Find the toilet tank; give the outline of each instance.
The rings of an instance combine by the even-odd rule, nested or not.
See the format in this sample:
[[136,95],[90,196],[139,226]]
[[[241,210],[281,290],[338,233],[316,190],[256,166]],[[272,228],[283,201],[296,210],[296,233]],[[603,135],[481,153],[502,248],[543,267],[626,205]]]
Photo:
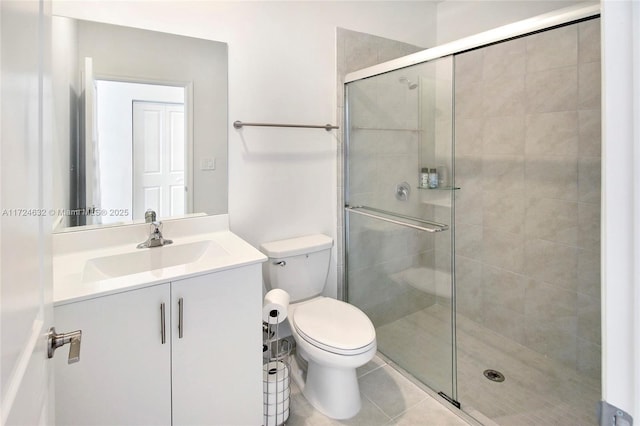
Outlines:
[[267,289],[280,288],[290,294],[291,302],[296,302],[314,297],[322,294],[328,273],[331,249],[333,242],[332,238],[322,234],[315,234],[306,236],[264,243],[260,246],[260,250],[270,258],[263,265],[263,275]]

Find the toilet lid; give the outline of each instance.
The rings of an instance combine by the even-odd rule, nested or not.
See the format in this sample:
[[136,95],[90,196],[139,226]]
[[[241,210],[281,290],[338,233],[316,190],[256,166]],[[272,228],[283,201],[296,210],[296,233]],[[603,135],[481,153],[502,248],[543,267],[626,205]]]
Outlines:
[[375,330],[370,320],[361,310],[349,304],[332,298],[322,297],[307,303],[302,304],[296,308],[293,317],[294,326],[303,338],[316,346],[329,351],[342,354],[348,354],[352,352],[361,353],[375,341]]

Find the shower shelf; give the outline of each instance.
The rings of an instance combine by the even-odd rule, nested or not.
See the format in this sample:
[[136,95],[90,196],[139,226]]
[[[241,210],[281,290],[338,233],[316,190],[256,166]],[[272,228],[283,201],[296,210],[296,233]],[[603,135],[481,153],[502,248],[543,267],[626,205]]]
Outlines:
[[431,188],[423,186],[418,186],[419,189],[427,190],[442,191],[452,191],[462,189],[459,187],[445,186],[441,187]]

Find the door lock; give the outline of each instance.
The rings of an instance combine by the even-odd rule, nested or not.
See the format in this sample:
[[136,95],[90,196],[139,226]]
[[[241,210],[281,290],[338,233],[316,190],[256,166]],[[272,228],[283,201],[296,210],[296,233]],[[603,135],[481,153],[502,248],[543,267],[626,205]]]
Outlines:
[[70,343],[70,347],[68,360],[68,364],[79,362],[80,358],[80,350],[82,331],[79,330],[68,333],[56,333],[55,327],[51,327],[48,334],[48,342],[47,346],[48,352],[48,358],[53,358],[56,349],[66,344]]

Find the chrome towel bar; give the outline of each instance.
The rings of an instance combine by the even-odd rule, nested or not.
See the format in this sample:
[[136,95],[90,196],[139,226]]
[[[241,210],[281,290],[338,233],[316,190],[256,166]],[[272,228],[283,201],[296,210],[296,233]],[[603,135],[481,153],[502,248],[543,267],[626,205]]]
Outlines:
[[[432,233],[440,232],[448,230],[449,226],[441,223],[412,217],[364,206],[345,206],[346,211],[358,214],[377,219],[398,225]],[[410,223],[404,222],[394,219],[395,217],[411,221],[430,226],[431,227],[427,227]]]
[[339,129],[339,126],[335,126],[330,124],[322,125],[312,125],[290,124],[286,124],[264,123],[247,123],[240,121],[235,121],[233,124],[234,128],[239,129],[245,126],[273,127],[298,128],[315,128],[324,129],[327,131],[334,129]]

